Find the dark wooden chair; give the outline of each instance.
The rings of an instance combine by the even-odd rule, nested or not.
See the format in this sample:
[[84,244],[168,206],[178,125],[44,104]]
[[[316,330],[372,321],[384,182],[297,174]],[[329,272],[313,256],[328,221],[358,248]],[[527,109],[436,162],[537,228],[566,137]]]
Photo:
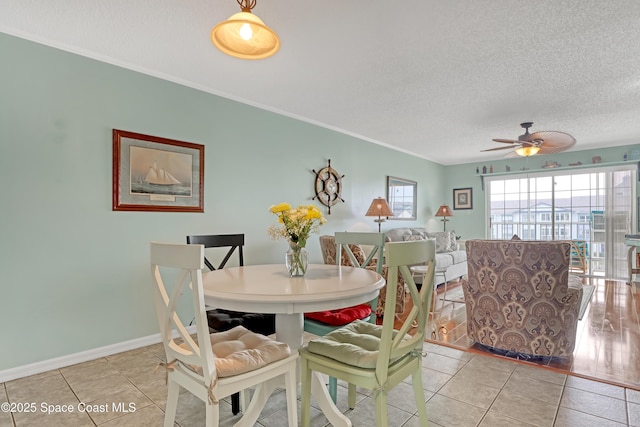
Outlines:
[[[225,235],[191,235],[186,237],[187,244],[202,244],[205,248],[205,255],[208,251],[209,258],[205,256],[204,264],[212,271],[224,268],[227,263],[236,251],[238,255],[238,266],[244,266],[243,248],[244,244],[244,234],[227,234]],[[220,332],[228,330],[239,325],[243,326],[253,332],[268,335],[275,333],[275,314],[247,313],[228,310],[211,307],[207,307],[207,321],[211,332]],[[232,395],[232,411],[234,415],[240,413],[240,397],[237,393]],[[216,267],[209,259],[222,254],[221,260]],[[223,251],[206,250],[220,247]]]

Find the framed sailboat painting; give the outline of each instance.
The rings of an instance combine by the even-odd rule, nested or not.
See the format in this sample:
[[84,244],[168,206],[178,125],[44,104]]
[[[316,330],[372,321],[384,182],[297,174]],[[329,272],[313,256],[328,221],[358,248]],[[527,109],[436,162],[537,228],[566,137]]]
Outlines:
[[112,209],[116,211],[159,211],[182,212],[204,212],[203,196],[204,172],[204,145],[197,144],[136,133],[113,128],[113,176]]

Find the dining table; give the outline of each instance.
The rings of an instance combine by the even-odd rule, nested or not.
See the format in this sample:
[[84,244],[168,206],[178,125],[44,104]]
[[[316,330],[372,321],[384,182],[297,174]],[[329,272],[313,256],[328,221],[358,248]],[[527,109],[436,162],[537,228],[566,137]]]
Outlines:
[[[304,329],[304,313],[338,309],[371,301],[378,296],[380,290],[386,283],[384,278],[374,271],[353,267],[321,264],[309,264],[304,276],[290,277],[284,264],[267,264],[225,268],[203,273],[202,278],[205,302],[208,306],[237,311],[263,313],[274,313],[276,320],[276,340],[286,343],[294,352],[303,345]],[[340,412],[330,397],[325,382],[319,373],[314,372],[312,376],[312,394],[328,421],[335,426],[351,426],[350,420]],[[275,385],[271,389],[265,388],[265,395],[260,398],[265,402]]]

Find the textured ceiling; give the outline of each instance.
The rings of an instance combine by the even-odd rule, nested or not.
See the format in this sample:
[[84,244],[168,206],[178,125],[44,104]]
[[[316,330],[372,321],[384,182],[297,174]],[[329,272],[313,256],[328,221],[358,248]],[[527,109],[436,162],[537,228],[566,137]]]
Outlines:
[[344,132],[446,165],[500,159],[507,151],[481,153],[483,149],[496,147],[491,138],[515,138],[522,133],[520,122],[534,121],[531,131],[553,130],[568,132],[578,140],[572,151],[640,143],[640,1],[484,0],[339,1],[259,0],[254,12],[279,34],[282,48],[274,57],[259,61],[233,59],[216,50],[208,39],[211,27],[239,10],[235,0],[0,0],[0,31],[108,62]]

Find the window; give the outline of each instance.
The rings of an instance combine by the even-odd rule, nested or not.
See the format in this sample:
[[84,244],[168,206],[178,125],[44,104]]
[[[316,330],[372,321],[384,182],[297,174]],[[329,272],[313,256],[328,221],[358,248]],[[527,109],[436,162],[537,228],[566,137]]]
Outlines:
[[543,171],[539,173],[492,177],[485,177],[487,184],[487,215],[491,220],[488,234],[491,239],[508,239],[514,233],[524,239],[535,240],[582,240],[587,242],[589,273],[616,279],[626,279],[627,248],[624,244],[624,235],[634,230],[636,167],[627,165],[616,167],[603,167],[595,169]]

